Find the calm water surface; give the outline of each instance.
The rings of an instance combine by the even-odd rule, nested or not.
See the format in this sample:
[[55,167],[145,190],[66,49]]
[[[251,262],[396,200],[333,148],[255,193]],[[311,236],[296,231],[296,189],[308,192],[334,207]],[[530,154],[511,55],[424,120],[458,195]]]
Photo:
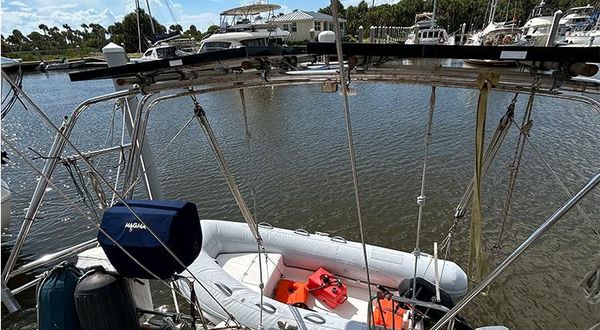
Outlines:
[[[246,138],[238,91],[227,91],[199,97],[249,205],[254,206],[258,221],[266,221],[276,226],[330,232],[355,241],[359,237],[341,99],[338,94],[322,94],[318,85],[246,90],[250,139]],[[417,213],[416,200],[420,187],[430,87],[387,84],[360,84],[358,95],[350,98],[367,243],[408,251],[414,249]],[[475,325],[503,324],[513,329],[587,329],[600,321],[600,306],[587,304],[577,283],[600,257],[600,241],[591,228],[600,225],[600,189],[596,189],[580,204],[593,223],[587,223],[578,211],[571,211],[497,280],[487,295],[478,297],[462,314]],[[197,203],[202,218],[243,221],[196,120],[192,121],[174,142],[168,143],[194,114],[191,99],[180,99],[160,104],[151,116],[148,137],[154,151],[165,197],[172,199],[187,199]],[[426,179],[426,203],[423,216],[422,249],[431,254],[434,241],[441,242],[448,232],[456,206],[472,175],[474,127],[477,91],[438,88],[433,129],[433,139]],[[540,97],[535,100],[531,140],[570,191],[577,191],[600,167],[600,114],[580,103]],[[531,146],[526,145],[502,246],[506,254],[521,242],[568,198]],[[18,264],[96,236],[92,225],[51,188]],[[65,73],[26,75],[24,88],[57,125],[84,99],[114,90],[111,81],[71,83]],[[514,154],[518,133],[514,126],[484,181],[484,240],[488,250],[497,240],[510,163]],[[34,113],[17,105],[2,123],[2,135],[14,142],[31,159],[48,152],[54,135]],[[104,146],[109,141],[120,141],[122,117],[106,103],[92,107],[82,116],[72,136],[78,149],[84,151]],[[6,258],[14,242],[37,178],[18,156],[10,152],[11,162],[2,168],[2,177],[14,191],[11,229],[2,239],[2,258]],[[35,329],[35,302],[33,289],[17,296],[25,310],[11,316],[2,308],[2,327],[9,329]],[[468,257],[468,219],[459,224],[448,257],[466,269]],[[489,139],[513,95],[495,92],[490,94],[487,126]],[[81,200],[65,167],[60,166],[54,179],[60,189],[76,200]],[[114,180],[118,155],[113,155],[96,162],[100,170]],[[158,284],[153,289],[159,297],[155,304],[170,304],[166,290]],[[520,95],[515,119],[520,122],[527,100],[526,95]],[[37,272],[11,280],[11,288],[28,282]],[[489,254],[493,266],[504,258]],[[36,166],[41,169],[44,161],[35,159]],[[85,164],[79,166],[85,176]],[[81,206],[92,216],[91,209]]]

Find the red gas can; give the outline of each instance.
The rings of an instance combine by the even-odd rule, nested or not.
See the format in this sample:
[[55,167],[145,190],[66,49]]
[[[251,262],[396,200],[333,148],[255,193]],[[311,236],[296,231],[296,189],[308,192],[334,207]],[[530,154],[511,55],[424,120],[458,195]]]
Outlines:
[[341,280],[334,275],[323,268],[319,268],[316,272],[311,275],[308,280],[308,289],[315,297],[324,303],[329,307],[333,309],[342,304],[347,300],[347,286],[341,282]]

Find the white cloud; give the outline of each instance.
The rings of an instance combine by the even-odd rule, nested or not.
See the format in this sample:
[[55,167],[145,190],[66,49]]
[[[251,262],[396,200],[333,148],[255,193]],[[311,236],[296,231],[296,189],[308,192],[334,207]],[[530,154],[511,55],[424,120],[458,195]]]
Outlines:
[[75,8],[79,6],[77,3],[62,3],[64,4],[54,5],[50,5],[42,7],[39,7],[38,10],[40,12],[52,11],[59,10],[69,10]]
[[212,25],[219,25],[220,20],[219,17],[220,17],[218,13],[213,13],[207,12],[209,13],[205,13],[196,15],[190,15],[182,14],[180,17],[179,23],[186,31],[191,24],[195,25],[197,29],[203,32],[206,32],[207,28]]
[[124,15],[132,11],[134,7],[133,1],[127,0],[80,0],[76,1],[69,0],[58,3],[45,0],[14,0],[7,3],[2,0],[2,17],[0,29],[3,35],[11,34],[13,29],[18,29],[26,35],[34,31],[39,31],[38,25],[44,24],[50,27],[56,26],[62,29],[63,24],[68,24],[74,29],[81,29],[81,23],[98,23],[105,27],[105,28],[122,19]]
[[101,11],[91,8],[92,9],[63,11],[59,9],[44,12],[38,11],[33,12],[17,11],[2,11],[2,16],[1,31],[3,35],[11,34],[13,29],[18,29],[26,35],[33,31],[39,31],[38,26],[42,23],[50,27],[56,26],[62,29],[63,24],[68,24],[74,29],[80,29],[81,23],[93,23],[97,22],[106,27],[118,19],[116,15],[108,8]]
[[22,2],[18,1],[13,1],[8,4],[10,5],[18,7],[29,7],[28,5]]

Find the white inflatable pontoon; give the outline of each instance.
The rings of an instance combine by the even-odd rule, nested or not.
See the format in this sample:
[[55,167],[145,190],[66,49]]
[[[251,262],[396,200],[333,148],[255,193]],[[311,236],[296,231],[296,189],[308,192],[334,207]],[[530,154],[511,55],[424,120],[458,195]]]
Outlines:
[[[359,243],[346,241],[342,238],[309,233],[303,230],[293,231],[262,225],[260,231],[267,256],[262,255],[262,276],[264,284],[263,325],[265,329],[279,329],[287,327],[301,329],[366,329],[369,301],[362,247]],[[201,254],[188,268],[210,293],[243,325],[255,329],[259,327],[260,297],[260,278],[257,245],[246,223],[209,220],[201,220],[203,240]],[[321,266],[336,275],[348,286],[348,300],[333,310],[309,294],[308,310],[288,305],[272,299],[279,280],[283,278],[305,282],[312,273]],[[376,284],[395,289],[402,280],[413,277],[415,259],[412,254],[374,246],[367,245],[367,250],[373,295],[377,292]],[[457,265],[449,261],[437,260],[440,273],[440,287],[454,298],[464,295],[468,289],[466,273]],[[215,301],[207,296],[201,286],[195,283],[195,289],[200,299],[199,303],[208,318],[216,324],[228,320],[228,316]],[[422,253],[418,261],[417,275],[434,283],[433,257]],[[180,285],[185,294],[190,295],[186,285]],[[185,271],[183,276],[191,276]]]

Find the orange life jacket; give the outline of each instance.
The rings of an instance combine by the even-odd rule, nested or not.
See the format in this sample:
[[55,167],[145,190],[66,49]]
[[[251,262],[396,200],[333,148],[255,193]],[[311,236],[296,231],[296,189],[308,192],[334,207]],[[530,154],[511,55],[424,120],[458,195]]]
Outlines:
[[[382,299],[379,299],[374,302],[374,309],[373,313],[375,325],[382,326],[391,329],[393,324],[395,330],[406,329],[403,326],[403,318],[405,310],[399,307],[397,302],[393,302],[391,299],[386,298]],[[394,308],[396,311],[394,314]]]
[[278,284],[275,293],[275,300],[291,305],[299,304],[301,306],[306,306],[308,298],[308,288],[306,283],[300,282],[296,282],[285,279],[281,279]]

